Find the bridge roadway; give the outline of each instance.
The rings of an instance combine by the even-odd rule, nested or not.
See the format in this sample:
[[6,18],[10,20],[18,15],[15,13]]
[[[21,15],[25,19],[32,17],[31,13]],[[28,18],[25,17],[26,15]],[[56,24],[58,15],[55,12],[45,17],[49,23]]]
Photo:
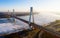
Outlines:
[[[37,24],[31,22],[30,25],[30,26],[34,26],[32,27],[37,28],[43,31],[45,31],[52,34],[53,35],[60,37],[60,33],[59,33],[55,31],[49,30],[49,29]],[[28,24],[29,24],[29,21],[27,21],[16,16],[12,16],[15,18]]]

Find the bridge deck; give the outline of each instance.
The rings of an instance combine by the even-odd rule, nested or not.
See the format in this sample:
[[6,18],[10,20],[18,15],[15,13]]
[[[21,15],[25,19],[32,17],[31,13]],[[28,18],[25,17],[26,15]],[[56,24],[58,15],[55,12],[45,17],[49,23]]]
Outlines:
[[[42,28],[42,30],[52,34],[53,35],[60,37],[60,33],[58,32],[55,31],[57,30],[51,30],[47,28],[37,24],[31,22],[31,24],[30,25],[36,28],[39,28],[41,30]],[[15,16],[14,15],[15,18],[28,24],[29,24],[29,22],[23,19],[19,18]]]

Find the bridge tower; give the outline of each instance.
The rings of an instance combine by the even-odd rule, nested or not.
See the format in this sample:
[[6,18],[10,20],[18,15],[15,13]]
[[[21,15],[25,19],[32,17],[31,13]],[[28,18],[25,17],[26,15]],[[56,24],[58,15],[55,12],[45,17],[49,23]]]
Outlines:
[[30,7],[30,11],[29,22],[29,26],[34,29],[34,28],[31,24],[31,20],[34,24],[34,16],[33,11],[33,7]]
[[[13,8],[12,16],[15,16],[15,10]],[[15,23],[15,19],[16,18],[12,17],[13,22]]]

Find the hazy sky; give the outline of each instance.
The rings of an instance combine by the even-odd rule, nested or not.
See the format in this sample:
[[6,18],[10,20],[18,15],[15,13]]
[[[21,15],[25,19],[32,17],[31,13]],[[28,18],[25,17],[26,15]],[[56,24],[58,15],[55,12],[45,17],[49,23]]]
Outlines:
[[28,11],[29,9],[29,7],[33,6],[35,12],[36,11],[51,11],[56,12],[54,11],[59,12],[60,12],[60,0],[0,0],[0,11],[7,11],[9,8],[10,12],[13,8],[14,9],[17,11]]
[[17,11],[28,11],[31,6],[33,6],[35,9],[38,8],[39,0],[0,0],[0,11],[7,11],[9,9],[10,10],[15,9]]
[[60,0],[40,0],[40,10],[45,11],[49,11],[56,12],[60,12]]

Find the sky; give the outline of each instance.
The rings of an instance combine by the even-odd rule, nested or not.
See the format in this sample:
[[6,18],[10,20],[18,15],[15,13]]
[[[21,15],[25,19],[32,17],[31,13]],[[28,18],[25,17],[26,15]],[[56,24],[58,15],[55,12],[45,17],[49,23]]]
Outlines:
[[30,7],[33,7],[34,11],[43,12],[41,11],[45,11],[49,12],[47,11],[52,12],[60,12],[60,0],[0,0],[0,11],[7,11],[9,9],[11,12],[13,8],[14,9],[16,10],[14,11],[20,11],[21,12],[25,11],[29,11]]
[[60,12],[60,0],[41,0],[40,5],[41,8],[40,9],[41,11],[45,11],[56,12]]
[[14,9],[17,11],[29,11],[30,7],[37,8],[38,6],[36,5],[40,2],[37,2],[40,0],[36,1],[38,0],[0,0],[0,11],[7,11],[9,9],[11,12],[13,8]]

